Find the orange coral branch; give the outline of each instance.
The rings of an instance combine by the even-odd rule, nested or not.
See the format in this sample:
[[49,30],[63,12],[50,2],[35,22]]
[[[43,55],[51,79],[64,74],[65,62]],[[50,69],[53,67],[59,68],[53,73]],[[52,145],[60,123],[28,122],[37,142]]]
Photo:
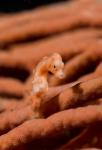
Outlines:
[[[83,2],[72,2],[69,6],[69,4],[70,3],[66,2],[61,3],[63,2],[60,3],[55,5],[56,4],[52,5],[49,5],[45,7],[41,7],[33,10],[27,11],[21,13],[6,15],[1,19],[0,17],[0,30],[3,31],[5,29],[10,28],[15,26],[13,25],[18,26],[20,24],[28,23],[26,22],[28,21],[32,21],[33,18],[36,21],[43,19],[53,18],[61,16],[68,15],[68,13],[72,13],[74,7],[74,11],[76,9],[81,9],[82,5],[83,7]],[[76,4],[78,5],[76,8]],[[8,25],[8,21],[9,19],[9,23]],[[81,7],[80,5],[81,3]]]
[[3,98],[3,101],[1,98],[0,103],[0,112],[9,111],[11,111],[19,109],[24,107],[28,105],[29,104],[28,99],[26,100],[27,99],[16,100],[18,99],[14,99],[10,98],[12,99]]
[[24,144],[33,140],[43,138],[50,136],[50,137],[59,135],[63,132],[70,129],[71,128],[80,126],[84,126],[88,124],[90,124],[97,121],[102,121],[102,110],[101,106],[89,106],[81,108],[80,108],[68,110],[57,113],[46,119],[40,119],[28,121],[16,128],[6,134],[2,135],[0,138],[0,149],[3,150],[8,150],[11,148],[16,148],[16,147]]
[[10,111],[7,111],[1,114],[0,115],[0,134],[2,134],[17,126],[27,120],[31,119],[33,115],[33,111],[32,111],[30,106],[24,108],[22,109],[23,108],[16,110],[12,111],[14,112]]
[[12,98],[14,95],[15,99],[16,97],[19,98],[23,98],[24,96],[25,88],[23,84],[18,80],[14,79],[16,80],[9,78],[0,78],[0,93],[1,97],[3,92],[4,93],[6,94],[7,92],[8,98],[10,94]]
[[101,98],[102,96],[102,78],[100,78],[102,77],[98,78],[84,82],[78,85],[77,86],[70,89],[68,89],[61,93],[59,97],[59,106],[61,110],[65,109],[81,102],[81,103],[89,100],[94,100],[98,98]]
[[91,73],[87,75],[85,75],[79,78],[81,79],[78,80],[85,81],[97,78],[97,77],[101,77],[102,75],[102,63],[100,63],[94,72]]
[[[85,51],[88,47],[90,50],[90,46],[92,49],[96,49],[95,47],[99,48],[99,50],[102,45],[101,44],[101,40],[99,43],[97,37],[100,37],[102,34],[101,30],[99,29],[90,29],[90,30],[86,28],[86,29],[81,30],[83,29],[77,31],[77,30],[73,32],[62,33],[62,34],[51,37],[46,38],[48,39],[41,40],[37,42],[30,42],[32,43],[23,44],[12,46],[12,50],[15,50],[17,53],[19,49],[19,54],[22,51],[28,51],[29,49],[29,54],[31,59],[33,57],[35,63],[43,57],[48,54],[56,51],[56,52],[60,53],[64,60],[67,60],[73,56],[75,56],[75,54],[80,54],[78,53]],[[37,57],[30,55],[34,53]],[[76,43],[76,45],[72,44],[75,43]],[[57,49],[56,47],[57,44]],[[42,51],[40,51],[41,50],[42,48]],[[20,54],[23,54],[23,52],[22,53]],[[40,52],[39,54],[39,50]]]
[[92,127],[90,128],[91,127],[88,127],[86,128],[77,136],[64,145],[62,146],[60,146],[62,147],[58,149],[61,150],[72,149],[76,149],[77,148],[78,149],[84,145],[86,141],[87,143],[92,135],[90,136],[89,132]]
[[[1,52],[0,54],[0,58],[1,66],[14,68],[15,67],[22,68],[27,70],[31,72],[34,67],[34,65],[36,65],[38,61],[39,60],[44,56],[49,54],[56,50],[56,51],[57,52],[61,54],[63,56],[64,60],[68,60],[70,58],[83,51],[87,50],[96,49],[94,50],[101,49],[102,47],[101,40],[99,41],[93,38],[94,39],[87,39],[89,35],[90,38],[90,34],[87,33],[86,36],[84,34],[87,32],[86,29],[83,35],[83,31],[81,36],[77,42],[77,40],[73,40],[74,36],[74,34],[71,39],[67,40],[67,38],[66,36],[61,38],[52,38],[50,41],[50,39],[35,43],[33,44],[35,45],[30,44],[29,46],[26,45],[22,47],[16,46],[16,48],[12,48],[10,54],[9,56],[9,54],[5,52]],[[81,33],[78,34],[78,31],[75,39],[78,39],[78,37]],[[81,40],[83,36],[87,37],[85,39]],[[73,43],[78,43],[75,45],[73,45]],[[57,49],[56,49],[56,45],[57,45]],[[42,48],[42,51],[40,51],[41,50]],[[19,54],[18,52],[19,49]],[[63,52],[62,50],[63,48]],[[40,52],[39,54],[39,50]],[[25,56],[24,54],[25,52]],[[36,56],[35,54],[36,52]],[[100,31],[99,32],[100,34]]]
[[[1,44],[6,43],[17,41],[22,39],[26,39],[28,37],[35,37],[42,36],[55,33],[64,31],[70,29],[79,25],[80,27],[80,23],[81,21],[82,25],[86,25],[93,26],[91,25],[97,26],[102,24],[101,19],[102,21],[102,15],[99,15],[99,12],[101,12],[100,5],[100,3],[99,2],[95,3],[93,0],[93,3],[85,3],[89,5],[87,6],[86,4],[85,7],[83,3],[84,9],[81,9],[79,14],[75,13],[77,11],[75,11],[73,16],[73,11],[67,15],[65,15],[60,17],[48,19],[39,20],[38,18],[38,21],[36,20],[27,21],[25,24],[21,24],[20,26],[15,26],[13,29],[12,27],[6,30],[3,31],[5,32],[1,32],[0,36],[0,40]],[[89,8],[93,6],[93,9],[91,9]],[[98,19],[93,19],[96,17]],[[94,16],[93,14],[94,12]],[[59,25],[60,23],[60,27]],[[80,6],[80,3],[79,4]]]
[[102,141],[102,136],[101,127],[102,123],[100,122],[99,124],[95,123],[97,124],[93,124],[91,125],[87,128],[81,133],[76,137],[68,142],[68,143],[61,147],[60,150],[72,149],[76,149],[76,148],[78,149],[84,147],[86,147],[86,149],[89,147],[97,147],[97,144],[101,149],[102,145],[100,141]]

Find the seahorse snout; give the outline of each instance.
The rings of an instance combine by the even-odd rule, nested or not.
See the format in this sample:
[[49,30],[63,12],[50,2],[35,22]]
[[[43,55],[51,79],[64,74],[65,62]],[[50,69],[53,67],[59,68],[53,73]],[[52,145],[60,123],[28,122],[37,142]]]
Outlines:
[[65,76],[65,74],[63,70],[60,70],[56,72],[55,76],[60,79],[63,79]]

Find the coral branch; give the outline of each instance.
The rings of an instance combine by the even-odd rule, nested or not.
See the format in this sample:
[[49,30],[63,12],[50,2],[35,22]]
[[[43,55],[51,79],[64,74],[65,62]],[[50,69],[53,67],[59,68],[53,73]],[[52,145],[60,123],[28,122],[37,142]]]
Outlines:
[[5,96],[9,97],[9,96],[17,98],[23,98],[25,90],[25,87],[24,86],[20,81],[15,79],[16,80],[9,78],[0,78],[0,96]]
[[[13,128],[17,125],[18,125],[26,120],[31,119],[29,118],[34,118],[36,117],[36,113],[34,112],[33,111],[30,106],[26,106],[32,104],[29,101],[31,98],[34,106],[33,107],[37,108],[38,105],[39,107],[40,109],[38,113],[42,113],[42,115],[44,115],[43,112],[45,111],[46,107],[46,103],[62,92],[62,91],[79,83],[79,81],[77,82],[71,83],[67,85],[51,88],[49,89],[48,93],[45,94],[42,98],[38,99],[37,98],[36,96],[32,95],[31,97],[27,97],[27,100],[22,100],[21,102],[17,102],[12,100],[11,102],[3,101],[0,102],[1,106],[0,108],[2,112],[3,111],[5,110],[7,111],[2,114],[0,116],[0,133],[2,133]],[[12,111],[8,111],[6,110],[14,110]],[[41,105],[39,106],[38,104],[39,104]],[[52,107],[54,106],[49,106]]]
[[[79,31],[69,35],[69,33],[68,33],[63,36],[63,35],[51,38],[48,39],[40,42],[34,43],[33,45],[31,44],[27,46],[27,44],[20,47],[21,46],[16,46],[16,48],[11,49],[10,56],[9,54],[5,52],[1,52],[0,55],[0,66],[4,66],[13,68],[14,67],[20,67],[28,70],[32,72],[32,70],[37,63],[43,56],[47,55],[52,52],[52,50],[57,52],[61,54],[63,56],[64,60],[68,60],[70,58],[83,51],[93,49],[101,49],[102,46],[101,41],[96,41],[93,37],[93,39],[88,39],[88,37],[90,38],[91,36],[94,37],[94,34],[96,37],[96,35],[101,33],[99,29],[98,33],[94,30],[83,30]],[[75,45],[73,45],[73,43],[78,43]],[[85,39],[82,38],[84,37]],[[57,49],[56,47],[57,44]],[[19,54],[18,52],[19,49]],[[42,52],[41,50],[42,48]],[[39,52],[40,50],[40,54]],[[25,56],[24,54],[25,52]],[[36,56],[35,54],[36,52]],[[81,38],[78,38],[79,37]],[[82,39],[84,40],[81,40]]]
[[3,150],[9,150],[11,147],[12,149],[18,146],[22,145],[36,139],[38,139],[47,137],[51,136],[49,137],[60,135],[61,133],[66,131],[73,127],[84,126],[93,123],[97,121],[102,121],[102,110],[101,106],[88,106],[86,107],[80,108],[68,110],[61,112],[57,113],[46,119],[40,119],[28,121],[16,128],[6,134],[2,135],[0,138],[0,149]]
[[59,110],[58,108],[59,108],[57,100],[53,99],[66,89],[69,88],[73,87],[80,83],[81,83],[81,81],[77,81],[75,82],[74,82],[61,86],[50,88],[49,88],[48,92],[40,97],[36,97],[38,96],[32,94],[30,98],[32,102],[32,108],[33,108],[35,113],[34,114],[35,117],[41,116],[39,117],[45,117],[52,113],[53,113]]
[[9,111],[11,111],[19,109],[24,107],[28,105],[29,103],[27,98],[27,101],[24,97],[24,99],[19,99],[21,100],[11,98],[11,99],[4,98],[0,100],[0,112]]
[[[72,2],[71,1],[70,6],[68,2],[65,2],[54,5],[49,5],[45,7],[38,8],[33,10],[27,11],[20,13],[8,15],[6,15],[2,18],[0,18],[0,31],[4,31],[2,30],[13,27],[14,25],[17,26],[20,24],[28,23],[26,22],[28,21],[32,21],[32,19],[35,19],[36,22],[38,20],[51,18],[67,15],[69,14],[67,13],[72,13],[74,7],[74,11],[75,9],[77,10],[82,8],[83,4],[83,2],[78,1],[80,2],[78,2]],[[9,19],[9,23],[8,25],[8,21]],[[88,2],[87,2],[87,3],[91,4]],[[75,6],[78,5],[77,7]]]
[[97,147],[97,145],[100,145],[101,148],[102,144],[98,144],[100,143],[101,140],[102,142],[102,136],[101,127],[101,123],[99,124],[92,124],[91,126],[86,129],[76,137],[68,142],[68,143],[61,147],[59,150],[74,149],[78,148],[77,149],[84,147],[88,148],[89,147]]
[[[6,112],[4,112],[4,113],[0,115],[0,122],[1,120],[0,127],[0,134],[6,132],[6,131],[11,129],[12,128],[13,128],[26,120],[31,118],[34,117],[35,117],[35,113],[33,113],[30,106],[28,107],[26,106],[30,104],[28,100],[27,101],[25,100],[20,102],[16,102],[15,99],[13,102],[13,100],[9,102],[9,100],[7,103],[7,100],[4,100],[0,102],[1,106],[0,105],[0,110],[4,111],[6,110]],[[37,97],[32,97],[33,99],[34,104],[32,105],[39,103],[37,102],[41,102],[41,104],[40,108],[41,108],[40,112],[42,112],[42,114],[45,108],[46,102],[47,102],[67,88],[72,86],[78,83],[76,82],[66,85],[53,88],[50,88],[48,93],[42,97],[42,100],[38,101]],[[13,112],[11,111],[11,112],[7,110],[14,110],[13,111]],[[33,106],[36,107],[38,106]],[[16,115],[16,119],[15,117]]]
[[101,77],[102,75],[102,63],[100,63],[94,72],[91,73],[87,75],[82,76],[79,80],[84,81],[85,81],[97,78],[97,77]]
[[[43,56],[48,55],[48,52],[55,52],[55,50],[67,59],[71,57],[66,56],[68,55],[66,54],[73,51],[72,50],[77,53],[78,52],[82,52],[85,47],[88,46],[89,48],[89,42],[91,47],[93,43],[93,49],[96,44],[98,40],[97,38],[101,36],[102,35],[102,31],[99,29],[89,29],[85,28],[83,29],[75,30],[73,33],[73,31],[62,33],[59,35],[58,35],[51,37],[46,38],[48,39],[41,40],[37,42],[32,42],[24,44],[14,45],[12,47],[13,50],[21,51],[22,50],[27,50],[28,52],[28,48],[33,54],[35,50],[36,53],[38,57],[38,54],[42,56],[38,59],[41,59]],[[38,53],[38,49],[40,51],[42,48],[41,54]],[[75,43],[76,43],[76,46],[72,44]],[[56,46],[57,44],[57,48]],[[101,46],[101,43],[100,44]]]
[[22,109],[23,108],[16,110],[12,111],[14,112],[10,111],[7,111],[1,114],[0,115],[0,134],[2,134],[17,126],[27,120],[31,119],[33,116],[33,111],[32,111],[30,106],[26,107]]
[[86,142],[88,142],[90,138],[90,136],[93,136],[89,134],[90,129],[92,129],[92,126],[91,128],[89,127],[88,127],[86,128],[77,136],[64,145],[60,148],[58,149],[60,150],[73,149],[77,148],[78,149],[82,147],[85,143]]
[[[81,21],[82,25],[97,26],[101,26],[102,22],[101,23],[102,18],[100,6],[100,4],[98,1],[97,3],[93,1],[93,3],[89,3],[88,6],[83,4],[84,8],[85,9],[81,9],[79,14],[76,13],[76,10],[75,12],[71,11],[72,12],[67,15],[65,15],[60,17],[48,19],[39,20],[39,19],[35,21],[35,20],[28,21],[24,24],[19,25],[21,26],[15,26],[13,29],[12,27],[6,30],[3,31],[5,32],[1,32],[0,37],[0,42],[1,44],[6,43],[12,42],[28,38],[29,37],[35,37],[42,36],[55,33],[64,31],[70,29],[79,25],[80,27],[80,23]],[[89,9],[92,7],[93,5],[93,9]],[[96,17],[98,19],[93,19]],[[94,16],[93,14],[94,12]],[[60,23],[60,27],[59,25]],[[80,6],[80,3],[79,4]]]
[[61,110],[65,109],[81,102],[81,103],[86,101],[93,100],[98,99],[96,98],[101,98],[102,96],[102,78],[100,78],[102,77],[98,78],[84,82],[76,86],[66,90],[60,94],[59,98],[58,102],[59,100],[59,106]]

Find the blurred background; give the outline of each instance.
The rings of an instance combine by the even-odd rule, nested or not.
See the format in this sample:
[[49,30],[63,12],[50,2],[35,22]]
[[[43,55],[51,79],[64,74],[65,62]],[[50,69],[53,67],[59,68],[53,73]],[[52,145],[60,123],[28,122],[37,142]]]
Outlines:
[[0,11],[3,12],[10,12],[8,13],[13,12],[21,11],[34,8],[42,5],[48,5],[46,4],[56,3],[62,1],[67,1],[65,0],[1,0],[0,3]]

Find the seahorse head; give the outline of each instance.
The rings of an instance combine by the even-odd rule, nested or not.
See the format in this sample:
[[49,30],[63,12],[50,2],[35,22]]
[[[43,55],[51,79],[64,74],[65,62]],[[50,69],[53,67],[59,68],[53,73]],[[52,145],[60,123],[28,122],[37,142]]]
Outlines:
[[60,79],[64,78],[64,64],[60,55],[61,54],[55,53],[50,57],[50,62],[51,62],[49,67],[49,71],[58,78]]

